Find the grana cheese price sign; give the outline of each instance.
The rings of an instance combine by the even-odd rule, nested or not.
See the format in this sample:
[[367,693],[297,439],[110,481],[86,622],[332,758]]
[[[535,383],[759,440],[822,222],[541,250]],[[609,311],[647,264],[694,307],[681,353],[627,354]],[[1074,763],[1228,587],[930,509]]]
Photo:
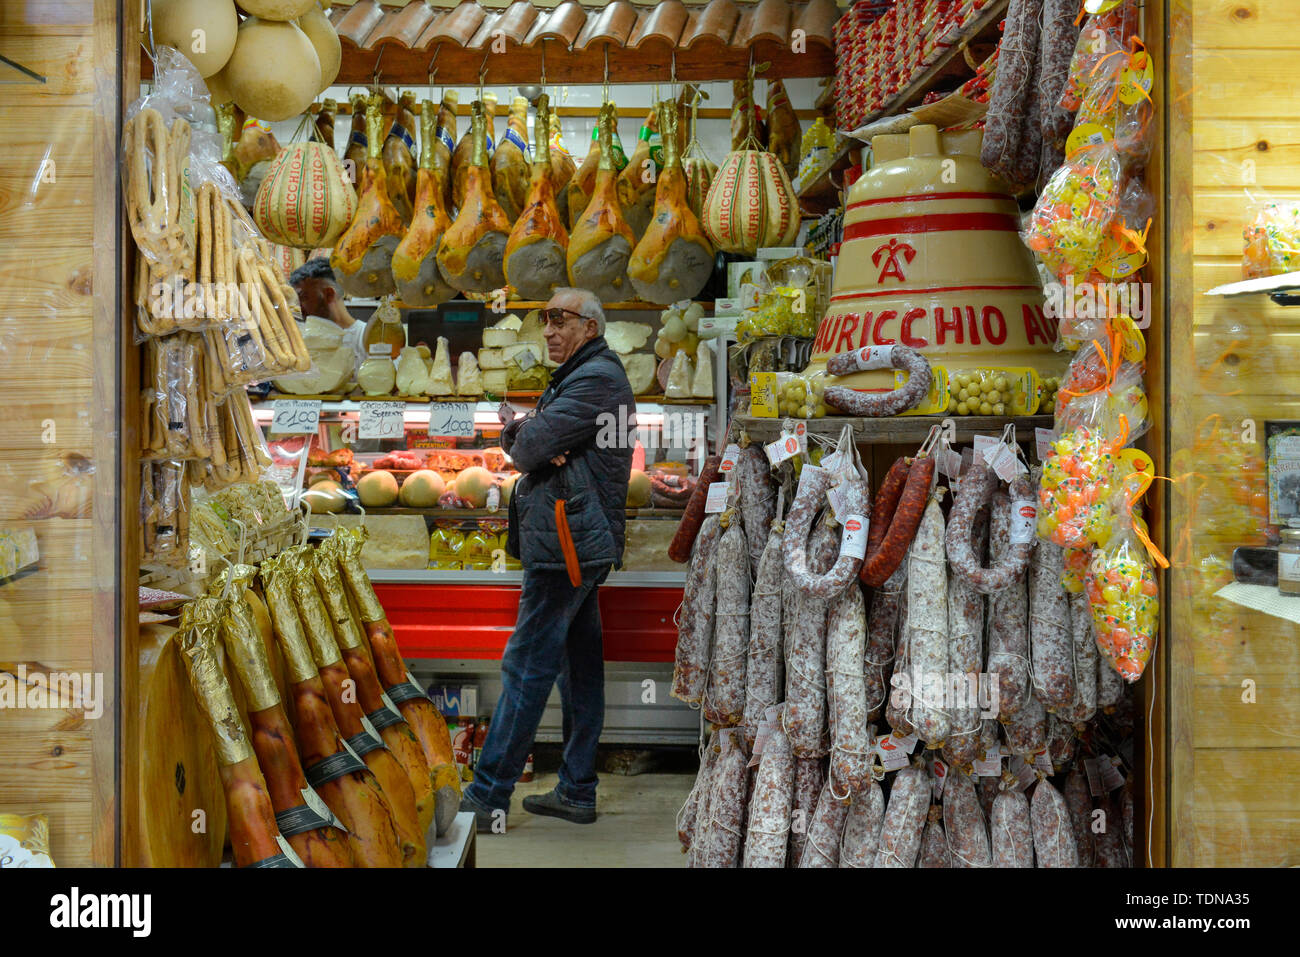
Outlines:
[[272,402],[273,415],[270,431],[272,435],[305,435],[314,434],[318,431],[321,406],[321,400],[285,399],[277,399]]
[[473,437],[475,433],[474,426],[475,403],[443,402],[432,402],[430,408],[430,416],[427,434],[431,436]]
[[401,439],[404,434],[405,402],[361,401],[359,407],[358,439]]

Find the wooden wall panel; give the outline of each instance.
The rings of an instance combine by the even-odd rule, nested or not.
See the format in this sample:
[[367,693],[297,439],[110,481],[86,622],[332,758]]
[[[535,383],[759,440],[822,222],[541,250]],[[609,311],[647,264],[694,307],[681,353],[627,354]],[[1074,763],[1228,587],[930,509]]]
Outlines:
[[[3,3],[0,16],[5,55],[46,76],[45,84],[23,82],[7,67],[0,91],[0,112],[10,133],[0,147],[0,394],[5,404],[6,428],[0,431],[0,527],[34,528],[42,555],[38,572],[0,586],[0,669],[92,673],[102,682],[101,716],[92,718],[75,702],[58,702],[46,709],[0,709],[0,810],[49,815],[53,857],[59,866],[110,866],[118,861],[115,690],[121,560],[118,553],[120,400],[117,235],[118,4],[107,0],[81,0],[61,4]],[[85,503],[80,515],[35,517],[32,511],[46,501]]]
[[[1300,310],[1276,307],[1265,296],[1225,300],[1203,295],[1208,288],[1241,278],[1242,231],[1257,200],[1300,200],[1300,94],[1292,68],[1300,48],[1300,7],[1249,0],[1180,0],[1170,5],[1170,96],[1184,107],[1169,114],[1169,181],[1167,190],[1169,274],[1188,278],[1170,289],[1167,337],[1171,402],[1168,436],[1171,459],[1207,476],[1205,482],[1183,479],[1172,487],[1168,532],[1174,545],[1169,608],[1168,710],[1170,723],[1169,786],[1171,863],[1176,866],[1291,866],[1299,864],[1300,739],[1293,730],[1300,709],[1300,627],[1214,598],[1227,573],[1233,548],[1263,534],[1232,495],[1239,485],[1263,482],[1257,471],[1233,472],[1244,452],[1261,453],[1264,422],[1270,418],[1300,418]],[[1253,442],[1241,429],[1253,423],[1259,435]],[[1218,426],[1221,430],[1212,441],[1196,443]]]

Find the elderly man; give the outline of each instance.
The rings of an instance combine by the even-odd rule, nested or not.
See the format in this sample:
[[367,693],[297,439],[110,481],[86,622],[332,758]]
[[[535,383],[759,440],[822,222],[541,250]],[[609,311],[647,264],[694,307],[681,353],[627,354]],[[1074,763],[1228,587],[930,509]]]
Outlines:
[[343,331],[344,341],[354,349],[357,364],[367,359],[363,342],[365,323],[353,318],[344,305],[343,294],[328,258],[315,258],[309,260],[292,272],[288,280],[297,292],[304,317],[313,316],[333,322]]
[[[633,448],[600,446],[598,421],[605,413],[631,420],[636,403],[621,362],[604,340],[605,318],[598,298],[586,290],[560,289],[542,312],[550,359],[560,364],[532,413],[520,420],[503,404],[502,445],[522,472],[510,503],[509,549],[525,567],[517,621],[502,658],[502,688],[472,783],[464,794],[462,808],[475,811],[478,830],[503,833],[514,785],[522,771],[553,684],[558,683],[562,702],[564,749],[558,784],[552,792],[524,799],[524,810],[582,824],[596,820],[596,750],[604,719],[602,636],[596,588],[621,560],[624,542],[625,506]],[[563,523],[557,501],[564,501]]]

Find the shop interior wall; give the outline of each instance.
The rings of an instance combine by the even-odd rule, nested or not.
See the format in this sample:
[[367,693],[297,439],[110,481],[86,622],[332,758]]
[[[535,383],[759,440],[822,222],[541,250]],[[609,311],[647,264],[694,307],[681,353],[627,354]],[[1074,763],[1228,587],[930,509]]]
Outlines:
[[1261,542],[1262,521],[1256,512],[1264,486],[1261,460],[1266,419],[1300,419],[1300,378],[1296,374],[1300,310],[1274,306],[1265,296],[1225,299],[1203,295],[1211,287],[1241,279],[1242,233],[1256,199],[1300,199],[1300,92],[1293,69],[1300,53],[1300,5],[1259,0],[1180,0],[1170,4],[1170,133],[1169,166],[1170,274],[1181,279],[1170,287],[1169,347],[1171,502],[1169,530],[1174,561],[1169,619],[1170,819],[1171,863],[1177,866],[1296,866],[1300,862],[1300,640],[1297,625],[1228,603],[1213,594],[1227,580],[1234,546]]
[[40,708],[17,707],[13,698],[0,711],[0,812],[48,814],[52,856],[58,866],[113,865],[116,854],[115,760],[117,603],[119,496],[116,287],[117,4],[106,0],[67,0],[61,3],[0,3],[0,53],[46,78],[38,83],[0,64],[0,112],[6,133],[0,146],[0,390],[5,412],[0,438],[0,529],[35,529],[41,556],[37,572],[0,586],[0,668],[12,691],[19,673],[30,678],[16,689],[34,704],[32,675],[56,673],[90,675],[80,694],[57,695]]

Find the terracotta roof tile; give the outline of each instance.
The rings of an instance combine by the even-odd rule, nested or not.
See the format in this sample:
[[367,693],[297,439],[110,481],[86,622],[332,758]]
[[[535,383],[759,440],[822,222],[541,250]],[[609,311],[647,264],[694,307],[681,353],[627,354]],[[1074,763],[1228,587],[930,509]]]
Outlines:
[[341,8],[335,7],[335,16],[333,22],[341,41],[348,41],[360,48],[366,39],[387,16],[395,12],[391,10],[387,11],[373,0],[361,0],[340,13]]
[[419,39],[432,20],[442,16],[422,1],[409,4],[401,10],[388,13],[366,38],[363,45],[363,49],[373,49],[386,41],[395,41],[409,49],[415,47]]
[[503,15],[501,12],[487,11],[474,35],[468,43],[464,44],[465,48],[479,50],[487,48],[492,42],[494,33]]
[[517,0],[506,9],[498,23],[497,26],[509,40],[516,44],[523,44],[528,34],[535,23],[541,16],[537,7],[526,0]]
[[689,12],[681,0],[666,0],[656,4],[651,11],[641,11],[636,29],[626,45],[637,49],[646,40],[661,40],[675,47],[689,20]]
[[484,9],[474,2],[464,2],[446,14],[442,18],[431,23],[419,40],[419,45],[427,49],[439,42],[449,41],[461,47],[467,46],[476,33],[486,14]]
[[561,40],[568,46],[574,44],[580,35],[587,20],[587,13],[577,0],[566,0],[550,12],[539,17],[525,41],[525,45],[530,46],[543,39],[552,39]]
[[594,42],[611,42],[624,47],[637,25],[638,17],[638,10],[625,0],[614,0],[593,16],[589,15],[584,28],[574,45],[575,49],[585,50]]
[[783,0],[761,0],[758,4],[745,6],[730,43],[732,47],[747,48],[760,40],[770,40],[782,44],[789,43],[791,5]]
[[794,29],[804,29],[808,42],[818,42],[832,48],[834,43],[833,32],[834,26],[841,16],[841,11],[834,0],[811,0],[794,18]]
[[741,12],[737,4],[731,0],[713,0],[702,11],[692,11],[692,20],[679,43],[682,48],[690,49],[699,41],[706,38],[726,45],[730,43],[740,18]]

